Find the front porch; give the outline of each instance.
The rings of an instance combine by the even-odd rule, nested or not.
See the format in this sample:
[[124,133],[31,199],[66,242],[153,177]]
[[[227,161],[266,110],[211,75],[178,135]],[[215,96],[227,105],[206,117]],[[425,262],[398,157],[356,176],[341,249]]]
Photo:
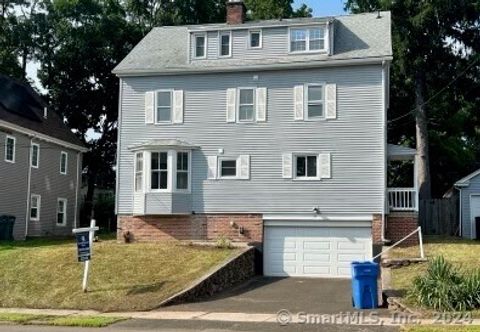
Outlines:
[[418,212],[419,201],[418,196],[417,166],[416,159],[416,150],[414,149],[398,145],[388,144],[387,153],[388,166],[387,173],[387,182],[386,209],[387,213],[395,211],[400,212],[405,212],[409,211]]

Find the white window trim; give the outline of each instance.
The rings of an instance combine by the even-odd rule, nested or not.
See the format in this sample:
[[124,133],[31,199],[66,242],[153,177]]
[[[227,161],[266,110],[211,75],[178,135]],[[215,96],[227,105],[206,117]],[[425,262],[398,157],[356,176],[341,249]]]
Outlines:
[[[328,48],[327,50],[328,43],[327,41],[329,37],[328,27],[325,23],[324,25],[305,26],[297,27],[289,27],[288,30],[288,53],[291,54],[317,53],[328,53]],[[306,49],[303,51],[292,51],[291,46],[291,34],[292,30],[306,30],[306,37],[305,41],[306,45]],[[322,28],[323,26],[324,32],[324,47],[323,49],[315,50],[310,50],[310,41],[309,34],[310,34],[309,30],[312,29],[318,28]]]
[[[173,150],[153,150],[148,152],[148,165],[147,169],[148,179],[148,188],[147,192],[154,193],[159,193],[172,192],[173,184],[172,176],[173,162]],[[163,189],[159,188],[155,189],[152,189],[152,171],[151,162],[153,153],[167,153],[167,188]]]
[[[173,112],[174,104],[173,106],[174,101],[173,99],[174,89],[161,89],[153,91],[155,95],[154,100],[154,123],[157,125],[173,124]],[[169,92],[170,94],[170,121],[159,121],[158,118],[158,93],[161,92]]]
[[[40,154],[40,145],[36,143],[32,143],[31,149],[30,154],[31,152],[30,165],[33,169],[34,168],[38,169],[39,168]],[[33,148],[34,146],[37,147],[37,156],[36,165],[33,165]]]
[[[68,153],[64,151],[61,151],[60,158],[60,174],[65,175],[67,175],[68,171]],[[62,172],[62,156],[65,155],[65,172]]]
[[[173,154],[174,155],[173,162],[174,173],[172,173],[173,192],[186,193],[191,193],[191,188],[192,166],[192,157],[191,159],[192,154],[190,150],[175,150]],[[177,186],[177,159],[178,153],[187,153],[188,155],[188,180],[187,189],[178,189]]]
[[[256,121],[256,89],[258,88],[254,87],[250,86],[251,87],[239,87],[237,88],[236,107],[236,122],[239,123],[255,123]],[[242,90],[253,90],[253,103],[252,120],[240,120],[240,91]]]
[[[232,56],[232,47],[233,43],[232,38],[232,31],[219,31],[218,34],[218,57],[221,58],[231,58]],[[222,42],[221,37],[224,35],[229,35],[229,54],[227,55],[223,55],[221,54],[222,46]]]
[[[68,204],[68,200],[65,198],[57,198],[56,216],[55,223],[58,226],[66,226],[67,222],[67,216]],[[62,223],[58,223],[58,212],[59,214],[58,206],[60,201],[62,201],[64,202],[64,206],[63,219]]]
[[[239,174],[238,155],[237,157],[225,156],[218,156],[217,161],[217,179],[230,180],[234,180],[239,179]],[[222,176],[222,161],[235,161],[236,169],[236,175],[234,176]]]
[[[263,47],[263,33],[262,29],[253,29],[248,31],[248,43],[247,48],[252,49],[262,49]],[[254,47],[252,46],[251,45],[251,35],[254,33],[259,33],[259,46]]]
[[[30,207],[29,220],[34,221],[38,221],[40,220],[41,204],[41,195],[35,194],[31,194],[30,201]],[[35,196],[36,197],[38,203],[36,208],[37,210],[37,216],[36,218],[32,218],[31,215],[31,211],[33,207],[32,200]]]
[[[292,168],[293,170],[292,179],[296,181],[317,181],[321,180],[320,174],[320,170],[319,159],[318,153],[306,152],[302,152],[304,153],[293,153],[292,156]],[[301,177],[297,176],[297,157],[309,157],[307,156],[312,156],[316,157],[317,162],[316,163],[316,174],[318,174],[314,177],[310,177],[306,176]]]
[[[4,158],[5,162],[11,163],[15,163],[16,157],[16,139],[15,137],[10,135],[6,135],[5,142],[5,153]],[[7,152],[8,140],[11,139],[13,140],[13,153],[12,160],[7,159]]]
[[[207,33],[203,32],[199,32],[201,33],[194,33],[192,34],[193,38],[193,58],[196,59],[206,59],[207,57],[207,49],[208,43],[207,38]],[[204,38],[204,55],[202,56],[198,56],[196,55],[197,45],[197,37],[200,37],[198,36],[203,36]]]
[[[326,82],[320,82],[318,83],[309,83],[304,85],[304,121],[322,121],[326,119],[326,114],[325,90]],[[323,111],[323,115],[320,117],[310,118],[309,115],[309,97],[308,95],[309,87],[317,87],[319,86],[323,87],[322,88],[322,97]]]
[[[145,167],[145,155],[143,151],[142,152],[138,152],[134,154],[134,193],[140,193],[145,191],[145,171],[144,173]],[[141,174],[142,172],[141,186],[142,186],[141,190],[137,190],[136,183],[136,176],[138,171],[140,171],[137,168],[137,157],[138,155],[142,155],[143,159],[142,166]]]

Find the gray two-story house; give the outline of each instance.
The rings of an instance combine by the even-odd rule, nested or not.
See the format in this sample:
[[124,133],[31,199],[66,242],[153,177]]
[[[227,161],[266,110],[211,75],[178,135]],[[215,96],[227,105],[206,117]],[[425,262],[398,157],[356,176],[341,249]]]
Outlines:
[[[113,71],[120,77],[120,109],[117,175],[117,192],[118,236],[140,241],[155,240],[214,240],[225,236],[233,240],[258,243],[263,252],[265,274],[274,276],[347,277],[350,273],[349,263],[353,260],[372,258],[372,244],[397,238],[416,225],[416,188],[386,189],[386,172],[388,159],[414,159],[415,150],[398,147],[387,150],[386,125],[389,88],[389,67],[392,55],[389,12],[333,17],[251,21],[245,21],[245,7],[242,1],[228,1],[227,23],[154,28]],[[409,212],[390,217],[391,224],[386,224],[391,207]]]
[[60,236],[72,234],[72,228],[78,224],[80,175],[82,164],[82,154],[86,149],[81,142],[64,123],[56,113],[48,110],[48,105],[29,85],[0,74],[0,215],[15,216],[15,222],[13,232],[14,239],[24,239],[31,236]]

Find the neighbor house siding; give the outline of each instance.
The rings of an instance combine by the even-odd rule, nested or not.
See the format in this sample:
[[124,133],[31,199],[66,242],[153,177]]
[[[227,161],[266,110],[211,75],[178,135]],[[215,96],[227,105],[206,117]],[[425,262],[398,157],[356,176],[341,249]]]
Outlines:
[[469,180],[469,186],[461,189],[461,195],[462,227],[462,236],[466,238],[473,238],[475,234],[472,234],[472,218],[470,208],[470,199],[471,195],[480,195],[480,176],[476,176]]
[[[40,147],[38,168],[31,168],[30,181],[30,194],[36,194],[41,196],[40,217],[38,221],[28,220],[28,236],[63,235],[70,235],[75,219],[75,208],[77,184],[77,157],[81,166],[81,155],[74,151],[45,141],[33,139],[33,143],[37,143]],[[25,135],[16,132],[8,133],[16,138],[15,164],[4,162],[5,132],[0,132],[0,178],[2,190],[0,190],[0,214],[10,214],[16,217],[14,232],[15,239],[23,239],[26,234],[26,215],[29,220],[29,210],[27,213],[28,177],[28,173],[30,166],[30,138]],[[56,226],[56,218],[57,198],[67,198],[67,221],[65,226]],[[60,154],[62,150],[68,153],[67,175],[60,174]]]
[[[378,65],[322,69],[194,75],[188,76],[142,77],[125,77],[122,81],[122,113],[120,127],[119,175],[118,214],[133,214],[133,176],[134,154],[127,147],[131,145],[153,139],[172,138],[183,139],[201,148],[192,152],[192,181],[191,210],[198,213],[245,212],[254,213],[277,212],[307,212],[317,205],[323,213],[382,213],[384,189],[383,176],[385,162],[382,90],[382,67]],[[337,83],[337,120],[307,122],[294,120],[293,103],[293,87],[298,84],[328,82]],[[226,89],[242,86],[255,86],[268,88],[267,121],[263,123],[226,123]],[[183,89],[185,97],[184,123],[180,125],[146,125],[144,109],[145,91],[168,88]],[[332,153],[332,178],[319,181],[299,181],[282,178],[282,155],[286,152]],[[223,148],[225,156],[250,155],[250,180],[207,180],[207,156],[217,155],[219,148]]]

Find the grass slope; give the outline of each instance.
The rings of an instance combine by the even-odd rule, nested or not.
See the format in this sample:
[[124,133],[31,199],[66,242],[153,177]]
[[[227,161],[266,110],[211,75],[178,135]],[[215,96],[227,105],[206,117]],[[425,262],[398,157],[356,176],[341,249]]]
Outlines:
[[76,247],[73,241],[30,240],[25,242],[0,243],[0,307],[57,308],[92,309],[103,311],[147,310],[155,307],[164,299],[181,290],[234,253],[231,249],[223,249],[187,246],[183,246],[176,243],[150,243],[120,244],[113,240],[95,243],[89,281],[89,293],[82,293],[81,284],[83,272],[83,264],[76,262]]

